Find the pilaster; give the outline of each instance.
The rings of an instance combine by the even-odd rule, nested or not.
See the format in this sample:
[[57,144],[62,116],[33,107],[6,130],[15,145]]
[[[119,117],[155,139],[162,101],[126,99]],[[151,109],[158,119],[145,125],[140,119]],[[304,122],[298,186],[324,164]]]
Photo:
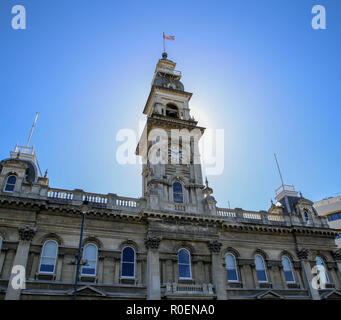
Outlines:
[[161,300],[160,279],[160,269],[159,252],[158,250],[161,238],[157,237],[148,237],[145,241],[145,245],[148,251],[147,254],[147,300]]

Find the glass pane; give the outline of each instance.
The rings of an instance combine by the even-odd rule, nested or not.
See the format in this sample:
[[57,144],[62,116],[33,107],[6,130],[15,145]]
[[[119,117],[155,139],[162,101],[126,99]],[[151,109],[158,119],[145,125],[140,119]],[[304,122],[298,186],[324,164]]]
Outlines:
[[182,264],[190,264],[190,260],[189,255],[187,251],[183,249],[182,248],[179,252],[178,257],[179,263]]
[[44,246],[43,255],[45,257],[56,257],[57,253],[57,244],[53,241],[47,241]]
[[227,275],[228,281],[236,281],[238,280],[237,273],[235,269],[234,270],[232,269],[228,269],[227,271]]
[[126,247],[126,249],[125,247],[123,251],[122,260],[125,262],[134,262],[134,249],[130,247]]
[[131,277],[135,276],[134,275],[134,264],[132,263],[122,263],[122,276]]
[[287,282],[293,282],[294,280],[293,275],[291,271],[285,271],[285,277]]
[[257,270],[257,275],[258,281],[263,281],[263,282],[267,281],[266,274],[264,270]]
[[16,182],[16,177],[14,176],[9,176],[7,180],[7,183],[10,184],[15,184]]
[[173,199],[175,203],[183,203],[183,194],[175,193],[173,195]]
[[40,268],[40,272],[49,272],[53,273],[54,269],[54,265],[46,264],[41,264]]
[[264,260],[263,262],[262,256],[261,258],[258,254],[255,258],[256,271],[257,270],[263,270],[265,269],[264,264]]
[[16,186],[10,184],[6,184],[5,191],[13,192],[14,191],[14,187]]
[[84,267],[83,265],[82,270],[82,274],[87,275],[95,275],[95,269],[90,267]]
[[97,247],[95,245],[91,244],[86,246],[84,252],[83,259],[90,260],[97,260]]
[[234,256],[232,254],[228,254],[226,257],[226,268],[229,269],[234,269],[236,268]]
[[180,193],[184,192],[182,190],[182,186],[179,182],[175,182],[174,184],[173,182],[173,192],[176,193]]
[[179,277],[182,278],[190,278],[190,266],[188,265],[183,265],[179,264]]
[[282,263],[284,271],[291,271],[291,266],[288,258],[284,256],[283,258],[282,256]]

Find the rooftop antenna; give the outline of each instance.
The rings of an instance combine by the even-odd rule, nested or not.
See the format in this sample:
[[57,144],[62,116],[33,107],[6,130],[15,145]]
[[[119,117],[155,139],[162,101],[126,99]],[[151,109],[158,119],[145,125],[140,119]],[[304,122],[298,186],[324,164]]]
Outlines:
[[274,155],[276,162],[278,170],[282,185],[284,191],[284,184],[282,176],[278,162],[277,157],[275,152]]
[[35,118],[33,124],[32,123],[32,128],[31,128],[29,137],[27,143],[26,148],[28,148],[30,143],[31,138],[34,130],[35,126],[38,116],[38,112],[36,112]]

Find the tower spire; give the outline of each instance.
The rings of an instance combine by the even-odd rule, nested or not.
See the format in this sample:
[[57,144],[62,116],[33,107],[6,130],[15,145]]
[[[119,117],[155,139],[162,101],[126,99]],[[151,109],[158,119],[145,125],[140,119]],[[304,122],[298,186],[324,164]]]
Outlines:
[[32,123],[32,128],[31,128],[29,136],[26,147],[28,148],[30,143],[31,138],[34,130],[35,126],[38,116],[38,112],[36,112],[35,118],[33,124]]

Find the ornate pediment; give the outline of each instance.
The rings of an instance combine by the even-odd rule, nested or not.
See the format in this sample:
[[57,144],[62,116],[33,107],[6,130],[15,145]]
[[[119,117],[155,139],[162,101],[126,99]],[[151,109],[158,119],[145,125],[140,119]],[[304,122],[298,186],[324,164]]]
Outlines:
[[[86,285],[88,286],[83,286],[78,288],[77,291],[77,295],[82,296],[82,295],[87,296],[106,296],[106,294],[102,291],[90,285]],[[72,290],[67,294],[72,295],[73,295],[74,291],[75,290]]]
[[281,295],[271,290],[266,290],[268,291],[264,291],[256,295],[256,298],[259,299],[283,299],[285,298]]

